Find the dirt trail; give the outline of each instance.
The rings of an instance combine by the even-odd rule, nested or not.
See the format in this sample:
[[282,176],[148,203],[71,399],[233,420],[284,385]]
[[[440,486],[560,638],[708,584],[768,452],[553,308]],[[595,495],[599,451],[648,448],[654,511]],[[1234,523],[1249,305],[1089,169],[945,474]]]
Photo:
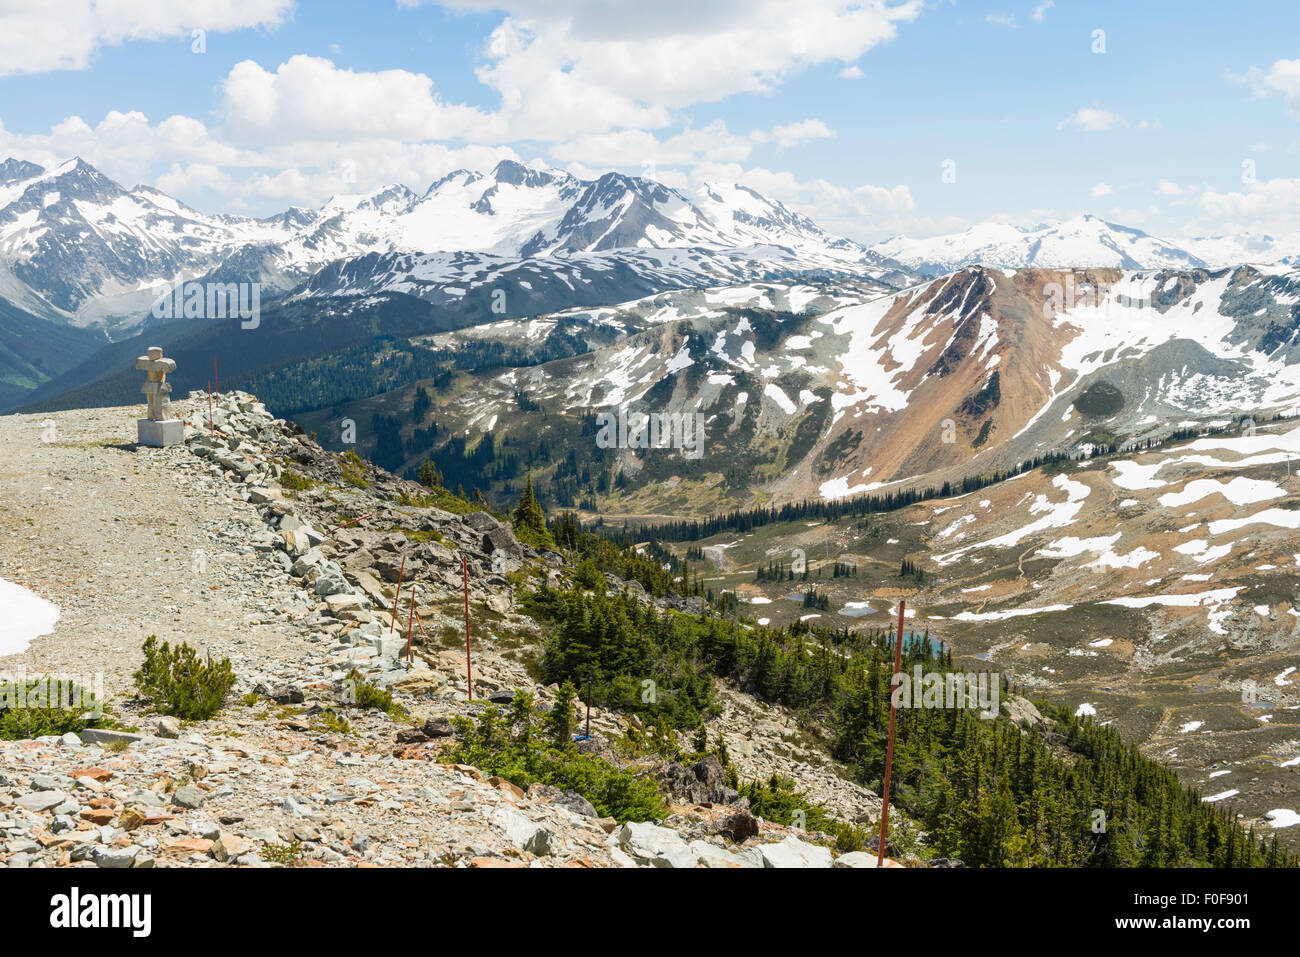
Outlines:
[[[0,667],[40,671],[102,672],[109,695],[128,689],[146,635],[155,634],[162,640],[185,640],[200,649],[240,658],[305,639],[282,623],[262,626],[253,621],[273,618],[272,591],[279,587],[287,600],[290,581],[244,543],[247,533],[262,526],[254,507],[229,495],[224,482],[198,469],[196,459],[183,447],[148,449],[134,447],[138,406],[0,417],[0,575],[56,603],[62,611],[53,633],[36,639],[26,652],[0,657]],[[176,402],[180,415],[188,414],[188,402]]]

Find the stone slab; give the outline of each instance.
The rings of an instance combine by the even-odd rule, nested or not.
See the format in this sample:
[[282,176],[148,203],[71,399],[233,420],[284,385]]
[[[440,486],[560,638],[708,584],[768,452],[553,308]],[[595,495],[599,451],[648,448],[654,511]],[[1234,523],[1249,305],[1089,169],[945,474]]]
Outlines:
[[184,436],[184,424],[182,420],[174,419],[158,421],[147,419],[138,419],[138,445],[153,447],[165,447],[182,443]]

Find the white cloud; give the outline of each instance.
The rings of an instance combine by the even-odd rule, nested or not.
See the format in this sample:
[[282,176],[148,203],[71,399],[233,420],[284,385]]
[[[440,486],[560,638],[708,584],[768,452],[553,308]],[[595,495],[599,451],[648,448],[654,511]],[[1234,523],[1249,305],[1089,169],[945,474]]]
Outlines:
[[1291,113],[1300,115],[1300,59],[1292,60],[1281,59],[1274,62],[1270,68],[1263,70],[1253,67],[1243,76],[1228,75],[1229,79],[1249,84],[1258,96],[1282,95]]
[[865,73],[856,63],[841,70],[839,76],[844,79],[860,79],[865,77]]
[[1093,186],[1091,190],[1092,197],[1097,198],[1103,197],[1113,193],[1113,188],[1106,183],[1102,182]]
[[818,119],[810,119],[787,125],[773,127],[769,133],[755,133],[754,138],[759,142],[774,141],[780,149],[790,148],[817,139],[832,138],[836,136],[835,132],[827,127],[825,123]]
[[690,128],[662,139],[646,130],[623,130],[586,134],[548,148],[548,153],[561,163],[580,164],[589,170],[599,166],[630,168],[655,168],[691,165],[703,162],[724,162],[744,160],[751,155],[756,144],[773,144],[779,149],[791,148],[817,139],[834,138],[836,134],[820,119],[811,119],[740,135],[730,132],[722,119],[701,128]]
[[[907,220],[915,208],[907,187],[837,186],[823,180],[797,181],[791,174],[742,167],[757,149],[784,150],[837,135],[822,119],[810,118],[747,132],[732,132],[721,119],[699,128],[691,125],[687,108],[743,92],[767,94],[807,67],[833,63],[847,79],[865,75],[855,61],[921,14],[924,0],[810,0],[797,6],[778,0],[662,0],[448,0],[452,9],[505,13],[479,50],[478,78],[499,96],[499,103],[481,108],[444,99],[427,74],[401,69],[368,72],[342,68],[327,58],[300,54],[279,63],[235,62],[218,86],[219,101],[210,122],[179,115],[153,122],[141,112],[109,112],[98,123],[71,115],[43,134],[11,134],[0,125],[0,156],[19,155],[49,166],[79,154],[124,184],[150,182],[199,208],[268,211],[287,203],[317,205],[333,194],[367,192],[397,181],[419,189],[455,168],[488,169],[501,159],[520,159],[510,144],[527,143],[543,164],[566,163],[598,174],[615,167],[639,174],[651,163],[662,181],[689,186],[701,168],[725,171],[763,193],[768,184],[798,209],[858,231]],[[0,73],[86,65],[97,47],[132,39],[187,37],[190,27],[212,31],[277,24],[292,14],[292,0],[152,0],[145,11],[116,17],[112,28],[97,24],[125,0],[51,0],[39,15],[0,13]],[[50,22],[50,6],[67,14],[73,39],[62,34],[39,50],[16,50],[15,36],[38,48],[31,24]]]
[[126,186],[148,182],[194,206],[214,211],[255,207],[262,212],[288,204],[318,205],[333,194],[370,191],[395,182],[421,187],[458,168],[489,169],[502,159],[520,159],[511,148],[468,145],[462,147],[381,139],[351,142],[304,141],[250,149],[231,146],[193,117],[173,116],[153,125],[141,112],[112,112],[93,127],[76,115],[59,122],[47,134],[21,135],[0,128],[0,156],[18,156],[50,168],[77,154]]
[[584,133],[619,128],[658,129],[671,124],[674,112],[698,103],[716,101],[737,93],[768,93],[803,68],[827,62],[851,63],[871,48],[896,36],[899,23],[913,20],[922,10],[921,0],[890,4],[882,0],[806,0],[798,5],[775,0],[703,4],[695,0],[674,0],[653,4],[625,0],[452,0],[453,7],[472,10],[505,9],[509,15],[489,35],[477,77],[501,95],[501,111],[512,133],[520,138],[565,139]]
[[1111,215],[1113,221],[1120,224],[1140,224],[1149,222],[1159,215],[1160,210],[1158,206],[1152,204],[1143,209],[1116,207],[1112,208]]
[[271,73],[250,59],[235,64],[223,82],[220,110],[230,134],[239,141],[262,144],[322,140],[359,140],[385,137],[412,141],[452,139],[473,135],[489,136],[500,131],[498,122],[475,108],[445,103],[435,94],[430,77],[402,70],[361,73],[338,68],[328,59],[296,54]]
[[1093,108],[1082,108],[1056,125],[1058,130],[1072,127],[1089,132],[1104,131],[1128,125],[1126,120],[1121,116],[1103,109]]
[[1052,0],[1045,0],[1036,5],[1031,12],[1031,19],[1035,22],[1040,23],[1044,21],[1047,11],[1056,5]]
[[193,31],[226,32],[253,27],[277,27],[292,14],[293,0],[152,0],[148,3],[125,0],[43,0],[39,3],[0,2],[0,75],[87,68],[97,49],[136,40],[190,39]]
[[112,177],[132,184],[146,179],[151,165],[163,159],[170,162],[201,162],[226,166],[253,165],[257,160],[253,153],[233,147],[213,136],[201,121],[176,114],[154,125],[139,111],[111,111],[93,127],[79,116],[71,116],[54,125],[48,134],[21,135],[7,132],[0,123],[0,156],[22,156],[47,167],[55,165],[75,155],[82,156]]
[[1184,191],[1178,184],[1166,179],[1161,179],[1157,185],[1157,192],[1162,195],[1173,196],[1181,195]]
[[1016,28],[1017,26],[1014,16],[1008,13],[993,13],[986,14],[984,18],[986,22],[1009,28]]
[[633,168],[652,166],[656,168],[692,164],[703,161],[736,161],[746,159],[753,150],[754,138],[732,134],[721,119],[706,127],[686,130],[663,139],[646,130],[622,130],[585,134],[548,148],[548,154],[558,161],[595,166]]
[[1240,191],[1221,193],[1209,187],[1197,198],[1197,205],[1204,214],[1218,221],[1233,221],[1250,223],[1254,229],[1264,228],[1283,232],[1293,230],[1300,226],[1300,178],[1291,179],[1278,178],[1252,184]]

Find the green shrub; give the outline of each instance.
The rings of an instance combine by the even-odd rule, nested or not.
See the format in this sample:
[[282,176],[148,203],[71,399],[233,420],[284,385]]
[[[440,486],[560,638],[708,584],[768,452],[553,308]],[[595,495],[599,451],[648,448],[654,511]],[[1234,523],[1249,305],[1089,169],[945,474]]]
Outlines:
[[837,849],[844,851],[862,850],[865,845],[865,832],[829,816],[823,807],[797,788],[794,780],[773,774],[767,782],[757,781],[742,784],[738,789],[741,796],[748,799],[750,810],[757,816],[785,826],[798,826],[807,831],[823,832],[835,836]]
[[296,491],[304,491],[313,488],[315,484],[312,480],[288,469],[284,469],[281,473],[279,480],[281,487],[287,490]]
[[300,841],[296,840],[291,843],[285,844],[268,843],[263,846],[262,857],[269,862],[290,867],[301,866],[303,858],[303,849]]
[[156,636],[150,635],[143,645],[144,661],[134,676],[135,685],[141,694],[152,699],[155,711],[189,720],[209,719],[221,709],[226,695],[234,685],[236,680],[229,659],[202,662],[193,648],[184,643],[173,649],[167,642],[158,645]]
[[[572,730],[573,713],[549,716],[543,721],[533,707],[532,696],[519,691],[505,715],[496,707],[488,707],[476,722],[458,716],[451,719],[457,733],[456,743],[442,752],[443,759],[474,766],[487,773],[497,775],[520,787],[541,783],[579,793],[593,805],[599,814],[623,821],[643,821],[659,819],[667,814],[659,788],[649,779],[616,766],[598,756],[579,753],[567,733]],[[572,708],[572,686],[562,694],[556,706]]]
[[359,708],[380,710],[394,717],[402,717],[406,711],[394,701],[391,691],[379,687],[364,680],[355,669],[348,675],[351,686],[351,704]]
[[89,714],[96,706],[93,694],[67,680],[53,679],[32,679],[23,681],[21,686],[15,682],[0,683],[0,740],[14,740],[80,732],[94,721],[93,715]]

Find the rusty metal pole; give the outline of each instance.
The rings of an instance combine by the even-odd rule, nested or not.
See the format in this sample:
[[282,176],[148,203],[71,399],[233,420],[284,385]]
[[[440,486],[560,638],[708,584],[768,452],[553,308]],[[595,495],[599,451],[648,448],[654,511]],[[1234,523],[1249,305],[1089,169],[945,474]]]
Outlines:
[[468,699],[473,700],[472,675],[471,641],[468,585],[469,581],[467,557],[463,553],[462,558],[464,589],[465,629],[466,639],[467,667],[467,677]]
[[[882,810],[878,843],[877,868],[882,867],[885,852],[893,754],[894,748],[896,714],[895,697],[893,693],[895,681],[891,678],[890,713],[887,746],[886,766],[882,791]],[[899,607],[899,615],[893,676],[901,675],[901,659],[903,639],[905,600],[900,598]]]

